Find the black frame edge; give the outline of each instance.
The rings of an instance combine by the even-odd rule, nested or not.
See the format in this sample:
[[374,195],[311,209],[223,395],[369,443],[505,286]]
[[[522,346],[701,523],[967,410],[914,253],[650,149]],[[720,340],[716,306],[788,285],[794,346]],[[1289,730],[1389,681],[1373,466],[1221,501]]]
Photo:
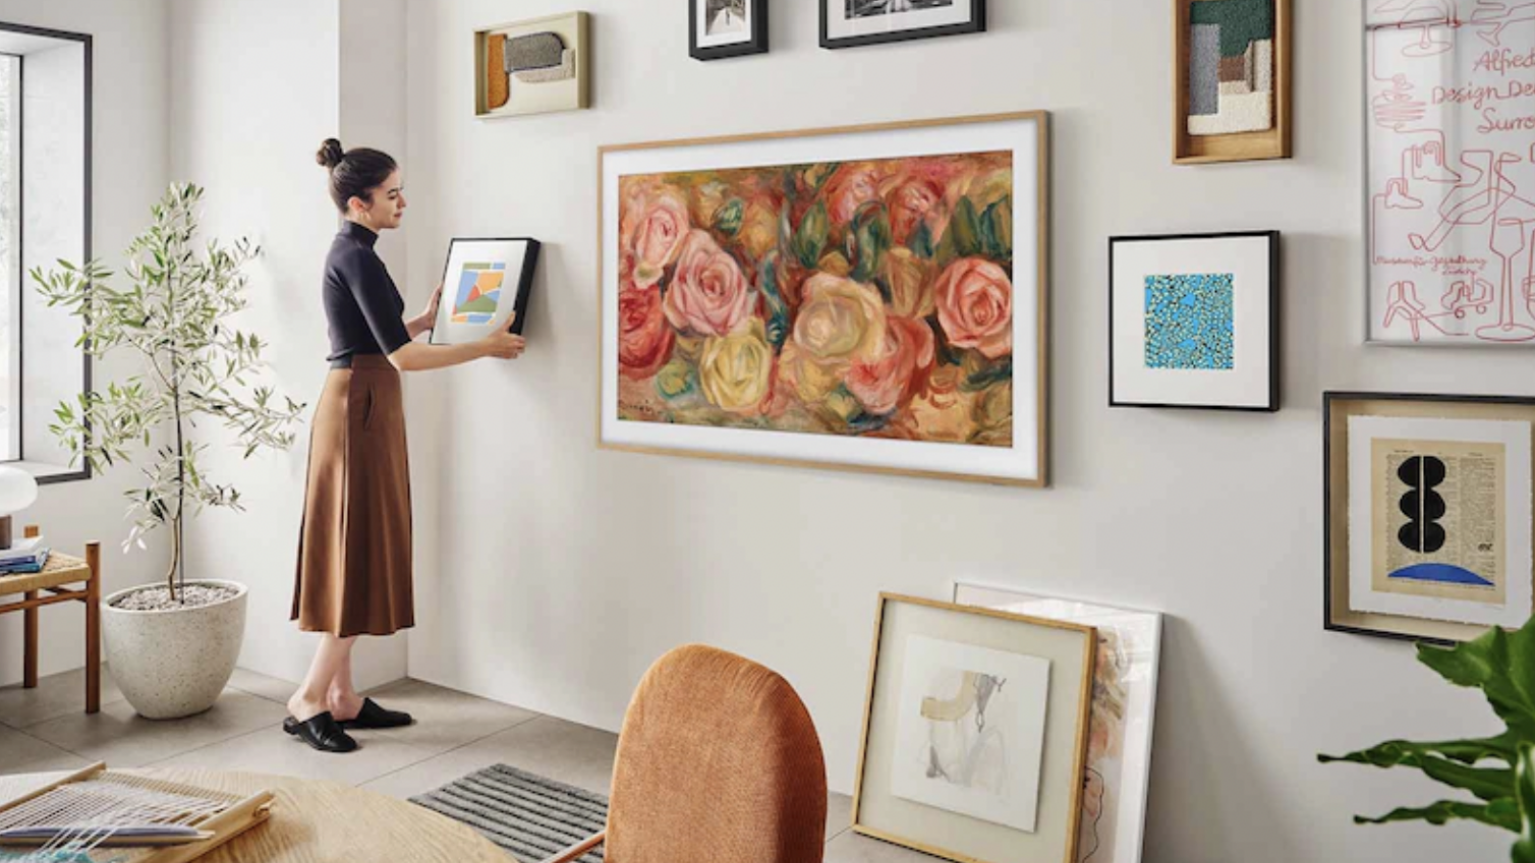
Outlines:
[[829,23],[828,4],[838,0],[819,0],[820,36],[820,48],[830,50],[835,50],[881,44],[887,44],[934,38],[982,33],[987,30],[986,11],[987,0],[969,0],[971,8],[971,19],[968,23],[931,27],[895,32],[831,39],[829,35]]
[[689,25],[689,54],[693,59],[705,62],[736,57],[769,53],[769,0],[746,0],[751,4],[753,27],[751,38],[746,42],[712,48],[701,48],[698,44],[697,4],[704,0],[687,0]]

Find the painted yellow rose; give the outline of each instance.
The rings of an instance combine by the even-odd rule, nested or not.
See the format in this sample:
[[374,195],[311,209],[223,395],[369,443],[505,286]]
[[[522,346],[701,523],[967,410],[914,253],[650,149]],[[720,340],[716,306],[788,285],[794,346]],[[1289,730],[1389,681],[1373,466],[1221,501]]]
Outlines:
[[935,308],[934,297],[934,285],[937,275],[937,266],[931,261],[921,257],[902,246],[887,252],[884,257],[887,284],[890,288],[892,309],[897,316],[912,318],[924,318],[932,314]]
[[825,273],[816,273],[802,287],[802,302],[790,339],[784,346],[780,366],[787,380],[793,383],[801,399],[808,403],[820,402],[842,383],[848,368],[854,361],[871,359],[879,355],[885,344],[886,319],[884,306],[877,290],[871,286]]
[[706,340],[699,365],[700,386],[709,402],[725,410],[745,414],[760,414],[762,403],[770,390],[774,365],[774,352],[767,342],[761,320],[755,318],[746,330],[722,337],[712,337]]

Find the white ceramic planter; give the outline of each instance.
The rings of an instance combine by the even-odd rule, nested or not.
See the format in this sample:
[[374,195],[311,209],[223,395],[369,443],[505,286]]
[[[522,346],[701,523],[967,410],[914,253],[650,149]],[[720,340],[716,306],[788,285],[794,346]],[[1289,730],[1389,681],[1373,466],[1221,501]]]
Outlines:
[[233,598],[202,607],[154,611],[131,611],[112,607],[111,600],[144,587],[115,592],[103,600],[101,611],[105,656],[115,682],[139,715],[151,719],[172,719],[199,713],[212,707],[233,673],[242,643],[248,592],[244,585],[230,581],[200,580],[189,584],[225,586],[239,591]]

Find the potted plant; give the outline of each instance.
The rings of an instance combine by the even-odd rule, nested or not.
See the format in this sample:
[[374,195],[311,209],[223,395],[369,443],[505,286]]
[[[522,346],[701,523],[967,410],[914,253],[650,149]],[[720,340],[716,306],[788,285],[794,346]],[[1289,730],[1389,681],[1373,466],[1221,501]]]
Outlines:
[[262,340],[228,326],[228,317],[246,306],[244,265],[260,252],[243,238],[226,247],[214,239],[200,249],[194,245],[203,190],[192,184],[174,184],[151,210],[153,221],[126,251],[128,284],[120,289],[108,283],[113,275],[98,260],[79,265],[61,261],[53,272],[35,268],[30,275],[49,306],[64,307],[83,321],[79,344],[96,358],[120,349],[139,355],[143,372],[80,396],[76,405],[62,403],[50,428],[71,452],[74,462],[84,457],[97,471],[130,459],[130,449],[142,451],[143,485],[126,493],[134,523],[123,546],[145,548],[144,535],[163,526],[171,530],[171,558],[164,582],[118,591],[103,599],[102,618],[106,659],[122,692],[141,716],[158,719],[186,716],[210,709],[232,674],[243,638],[247,590],[241,583],[207,578],[186,580],[183,551],[186,516],[213,505],[242,510],[238,490],[215,482],[198,466],[206,447],[189,436],[200,417],[221,421],[233,432],[247,459],[261,449],[287,449],[294,439],[289,429],[305,406],[284,397],[280,406],[270,387],[247,385],[247,379],[261,367]]
[[1496,626],[1478,639],[1447,649],[1419,644],[1418,659],[1453,685],[1480,688],[1505,730],[1488,738],[1428,742],[1392,741],[1342,756],[1318,755],[1323,763],[1345,761],[1384,768],[1405,767],[1420,770],[1432,780],[1471,794],[1476,800],[1442,800],[1422,807],[1404,807],[1375,818],[1356,816],[1355,823],[1370,824],[1420,820],[1440,826],[1454,819],[1466,819],[1510,831],[1518,837],[1510,849],[1513,863],[1535,863],[1535,622],[1535,618],[1513,633]]

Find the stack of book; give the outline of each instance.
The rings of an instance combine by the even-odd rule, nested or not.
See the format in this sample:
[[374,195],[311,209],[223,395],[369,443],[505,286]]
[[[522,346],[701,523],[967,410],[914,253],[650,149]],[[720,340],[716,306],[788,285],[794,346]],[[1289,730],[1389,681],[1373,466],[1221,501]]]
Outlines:
[[44,538],[39,536],[15,541],[12,546],[6,549],[0,549],[0,575],[35,573],[40,572],[46,563],[50,549],[44,545]]

